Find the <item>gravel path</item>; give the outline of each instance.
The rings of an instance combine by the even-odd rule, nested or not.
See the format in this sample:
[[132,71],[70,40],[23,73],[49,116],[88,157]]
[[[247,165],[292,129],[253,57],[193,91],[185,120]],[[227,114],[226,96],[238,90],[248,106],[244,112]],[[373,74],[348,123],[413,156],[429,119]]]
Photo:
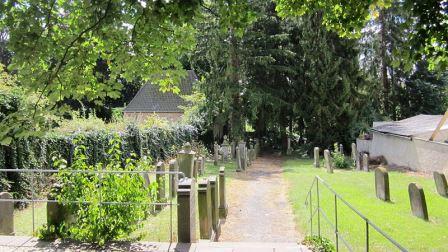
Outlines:
[[227,202],[229,207],[227,219],[221,226],[221,235],[218,241],[245,242],[294,242],[301,241],[301,235],[296,231],[292,209],[287,197],[287,185],[282,176],[281,159],[276,156],[259,157],[245,172],[236,173],[227,188]]

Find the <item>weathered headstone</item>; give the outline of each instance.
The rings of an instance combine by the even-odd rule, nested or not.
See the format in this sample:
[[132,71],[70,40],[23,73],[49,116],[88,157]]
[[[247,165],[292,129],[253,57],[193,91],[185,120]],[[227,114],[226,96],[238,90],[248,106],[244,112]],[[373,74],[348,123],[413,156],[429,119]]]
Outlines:
[[198,159],[197,157],[193,159],[193,176],[196,180],[198,176],[198,171],[200,168],[200,164],[199,157]]
[[[156,180],[158,184],[156,196],[158,203],[162,203],[164,202],[166,197],[165,190],[165,174],[162,173],[165,172],[165,166],[163,162],[158,162],[156,166]],[[162,208],[162,206],[160,205],[156,205],[156,210],[161,210]]]
[[325,165],[328,173],[333,173],[333,168],[331,154],[330,156],[330,152],[327,148],[325,151],[324,149],[324,153]]
[[364,171],[368,172],[369,170],[369,155],[366,153],[363,154],[362,163],[362,167]]
[[[2,201],[0,203],[0,234],[3,235],[14,235],[14,202]],[[0,195],[0,199],[4,200],[7,199],[13,199],[13,196],[8,192],[1,192]]]
[[194,163],[194,157],[195,153],[196,152],[192,151],[190,143],[186,143],[183,147],[183,148],[177,155],[177,160],[180,172],[184,173],[184,176],[187,177],[191,178],[193,177]]
[[200,157],[201,162],[200,163],[200,168],[201,174],[202,176],[205,172],[205,161],[206,163],[205,157]]
[[228,211],[228,207],[226,201],[226,196],[225,191],[226,193],[225,186],[225,167],[220,167],[219,174],[219,217],[222,218],[226,218]]
[[211,195],[212,213],[212,225],[215,235],[214,240],[212,236],[213,240],[217,241],[219,237],[220,233],[219,208],[219,197],[217,180],[217,176],[210,176],[209,179],[211,191]]
[[169,177],[170,177],[170,185],[169,183],[170,191],[170,196],[171,198],[175,198],[176,196],[176,192],[178,184],[178,178],[177,174],[174,173],[177,172],[178,172],[179,168],[178,169],[177,161],[174,159],[169,161],[169,170],[171,173]]
[[246,147],[246,143],[244,141],[240,141],[238,145],[239,153],[240,151],[241,168],[242,170],[246,170],[247,166],[247,158]]
[[361,158],[361,153],[358,153],[357,151],[355,164],[356,166],[356,170],[361,171],[362,167],[361,169],[362,164],[360,163],[362,163]]
[[236,170],[237,172],[241,172],[242,170],[242,164],[240,154],[240,152],[237,146],[236,148]]
[[357,150],[356,143],[352,143],[351,146],[351,157],[354,163],[355,161],[356,163]]
[[376,194],[377,198],[378,198],[384,201],[390,201],[390,200],[389,177],[386,168],[383,167],[379,167],[375,169],[375,186]]
[[320,150],[319,147],[315,147],[314,150],[314,167],[319,168],[320,166],[320,159],[319,154]]
[[255,151],[255,155],[256,157],[259,156],[260,152],[260,141],[257,137],[255,140],[255,147],[254,145]]
[[339,144],[339,152],[343,154],[344,154],[344,151],[343,144]]
[[223,162],[227,162],[229,160],[230,150],[229,151],[230,146],[231,145],[229,145],[224,142],[221,148],[222,156],[222,160]]
[[425,220],[429,220],[428,212],[427,208],[426,201],[423,189],[418,185],[415,183],[410,183],[408,189],[410,200],[411,208],[413,215]]
[[219,157],[219,146],[215,141],[214,148],[214,165],[216,166],[218,165]]
[[197,241],[196,232],[197,231],[196,226],[196,184],[194,178],[182,178],[179,182],[177,193],[177,200],[178,206],[177,208],[178,242],[183,243],[193,243]]
[[448,187],[446,178],[444,174],[440,173],[435,171],[434,173],[433,171],[434,182],[435,180],[436,187],[438,194],[444,197],[448,197]]
[[[63,206],[57,202],[47,202],[47,209],[46,207],[47,213],[47,224],[48,226],[52,226],[59,227],[59,225],[63,222],[64,218],[64,213]],[[58,192],[60,192],[61,188],[62,188],[60,184],[53,184],[47,196],[47,199],[53,201],[55,200]]]
[[237,146],[235,142],[231,142],[231,158],[234,159],[236,158]]
[[206,178],[198,182],[198,209],[199,215],[200,237],[202,239],[211,239],[213,230],[212,227],[212,215],[211,194],[210,183]]

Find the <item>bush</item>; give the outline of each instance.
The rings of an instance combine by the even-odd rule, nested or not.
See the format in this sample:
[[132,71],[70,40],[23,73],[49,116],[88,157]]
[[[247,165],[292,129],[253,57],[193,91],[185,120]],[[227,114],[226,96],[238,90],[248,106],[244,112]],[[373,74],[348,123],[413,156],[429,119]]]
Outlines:
[[[133,152],[138,157],[144,155],[148,156],[155,160],[162,160],[174,155],[185,142],[192,142],[196,135],[196,129],[191,126],[185,125],[166,128],[156,128],[140,129],[134,125],[130,125],[123,131],[118,133],[113,131],[103,130],[97,130],[86,132],[66,133],[56,132],[52,132],[42,137],[31,137],[15,140],[8,146],[4,146],[0,145],[0,169],[53,169],[52,157],[59,156],[67,161],[68,166],[72,165],[75,146],[74,139],[78,139],[78,144],[85,147],[86,164],[93,165],[106,162],[108,157],[107,150],[109,141],[117,134],[120,140],[121,155],[120,159],[123,165]],[[29,198],[31,190],[30,185],[30,173],[0,173],[0,189],[3,191],[11,191],[15,198]],[[49,178],[48,174],[35,175],[36,191],[45,190],[48,186]]]
[[314,235],[312,236],[307,236],[303,242],[303,244],[307,246],[314,252],[331,252],[335,251],[335,247],[334,246],[330,240],[324,237]]
[[[87,150],[86,146],[82,145],[83,137],[79,136],[73,141],[75,145],[72,166],[66,166],[66,161],[62,159],[57,160],[56,164],[60,171],[57,176],[57,180],[62,186],[57,198],[60,203],[67,207],[70,215],[74,216],[73,220],[64,221],[60,236],[86,242],[93,242],[103,246],[105,242],[125,237],[138,228],[140,221],[146,218],[149,208],[151,188],[145,186],[143,176],[138,173],[104,173],[100,174],[86,173],[73,173],[69,170],[108,171],[140,171],[147,170],[150,166],[147,161],[143,163],[137,162],[134,155],[126,159],[124,165],[122,164],[121,139],[117,134],[108,142],[105,162],[92,165],[88,163]],[[117,204],[113,202],[129,202],[129,204]],[[90,203],[70,203],[75,201],[88,202]],[[48,233],[50,234],[56,230],[50,228]],[[101,202],[112,202],[112,204],[101,204]]]
[[332,153],[333,163],[336,168],[341,169],[347,169],[351,167],[351,165],[349,161],[345,156],[339,149],[339,147],[338,143],[335,143],[334,146],[334,150]]

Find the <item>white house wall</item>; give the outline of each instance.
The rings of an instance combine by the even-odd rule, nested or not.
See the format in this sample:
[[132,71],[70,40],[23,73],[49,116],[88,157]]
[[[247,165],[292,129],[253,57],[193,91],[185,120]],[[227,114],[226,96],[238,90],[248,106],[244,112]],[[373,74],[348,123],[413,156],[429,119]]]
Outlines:
[[411,139],[404,137],[374,132],[370,155],[373,157],[381,155],[385,157],[389,164],[408,167],[412,170],[426,172],[439,171],[448,172],[448,144],[437,142],[430,142],[424,139],[416,138]]

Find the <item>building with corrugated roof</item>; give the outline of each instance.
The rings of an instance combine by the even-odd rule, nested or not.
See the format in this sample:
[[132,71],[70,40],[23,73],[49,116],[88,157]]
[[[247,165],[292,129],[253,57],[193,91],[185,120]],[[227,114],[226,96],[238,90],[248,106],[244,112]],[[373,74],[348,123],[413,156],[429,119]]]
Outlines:
[[446,118],[442,115],[419,115],[399,121],[383,122],[374,122],[371,131],[373,137],[369,140],[358,140],[358,151],[363,152],[368,152],[371,157],[383,156],[387,161],[389,165],[405,167],[415,171],[430,172],[437,171],[444,172],[448,172],[448,124],[444,123]]
[[179,121],[182,117],[184,113],[180,106],[186,106],[189,104],[180,96],[184,95],[188,95],[192,94],[193,84],[197,81],[197,77],[193,70],[188,70],[186,77],[182,78],[178,86],[180,90],[179,94],[175,94],[172,92],[163,92],[159,90],[159,86],[149,83],[142,86],[135,96],[123,111],[125,119],[141,122],[145,121],[149,116],[156,115],[161,118],[164,118],[172,122]]

